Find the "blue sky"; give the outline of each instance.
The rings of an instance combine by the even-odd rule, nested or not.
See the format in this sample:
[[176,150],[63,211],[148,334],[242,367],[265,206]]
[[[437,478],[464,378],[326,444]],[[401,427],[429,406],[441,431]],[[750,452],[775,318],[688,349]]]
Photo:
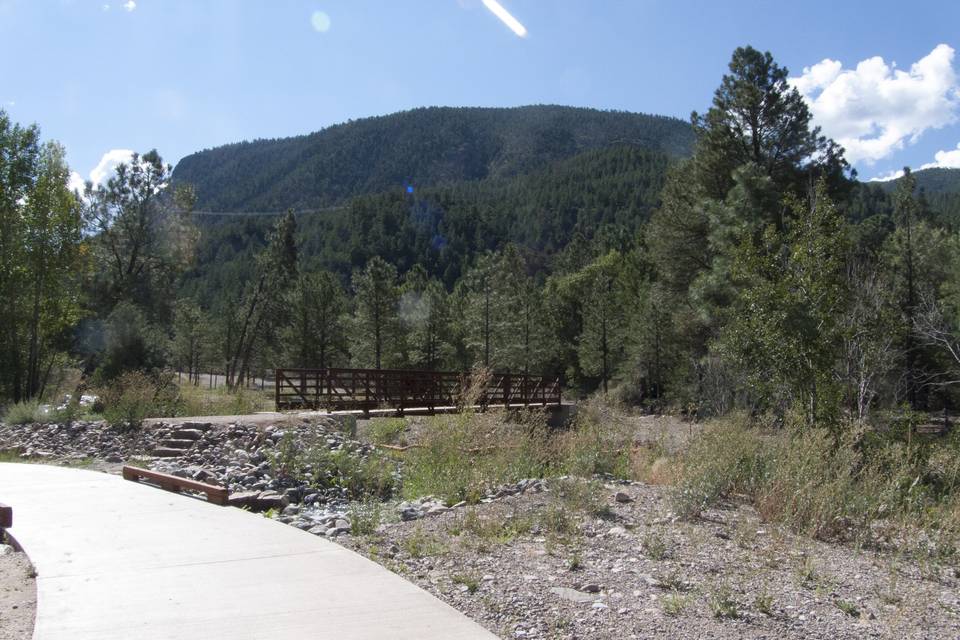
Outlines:
[[514,34],[478,0],[328,0],[324,2],[159,0],[0,0],[0,40],[4,57],[0,74],[0,106],[19,122],[38,122],[45,136],[64,143],[72,168],[84,178],[101,176],[110,158],[123,158],[123,151],[156,148],[170,163],[193,151],[239,140],[302,134],[345,120],[428,105],[507,106],[552,103],[672,115],[686,119],[692,110],[706,110],[734,47],[745,44],[768,50],[797,78],[827,133],[844,141],[863,179],[888,174],[905,165],[960,165],[960,58],[960,2],[712,2],[585,0],[499,0],[529,31],[524,39]]

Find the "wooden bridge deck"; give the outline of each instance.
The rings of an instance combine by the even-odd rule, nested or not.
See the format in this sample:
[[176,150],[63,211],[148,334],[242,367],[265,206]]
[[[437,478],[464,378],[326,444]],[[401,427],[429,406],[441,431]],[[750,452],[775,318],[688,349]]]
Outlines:
[[[354,369],[276,369],[275,400],[277,410],[304,409],[337,411],[352,410],[393,409],[401,413],[406,409],[417,407],[431,409],[457,405],[469,379],[469,374],[454,372]],[[561,404],[560,380],[522,374],[494,373],[476,401],[481,405],[519,406]]]

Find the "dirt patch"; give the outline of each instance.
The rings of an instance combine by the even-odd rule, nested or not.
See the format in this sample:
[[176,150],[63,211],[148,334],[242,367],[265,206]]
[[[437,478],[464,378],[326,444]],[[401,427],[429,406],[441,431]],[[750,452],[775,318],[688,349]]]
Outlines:
[[23,640],[31,637],[33,633],[36,605],[36,583],[33,567],[23,552],[14,552],[8,547],[0,545],[0,640]]
[[376,534],[337,540],[420,585],[504,638],[839,638],[960,638],[960,583],[956,566],[903,560],[898,557],[812,541],[761,523],[752,508],[738,504],[706,513],[704,519],[689,523],[671,519],[664,488],[645,485],[602,487],[601,503],[579,512],[557,500],[556,491],[508,498],[417,521],[382,526]]

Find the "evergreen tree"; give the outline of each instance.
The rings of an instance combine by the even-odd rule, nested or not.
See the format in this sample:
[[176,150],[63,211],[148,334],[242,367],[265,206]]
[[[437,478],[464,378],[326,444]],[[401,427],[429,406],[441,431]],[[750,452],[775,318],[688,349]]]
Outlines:
[[448,297],[441,283],[434,279],[425,280],[425,271],[412,272],[417,274],[417,278],[406,277],[400,301],[400,315],[406,330],[410,365],[417,369],[438,370],[451,360],[451,350],[449,344],[450,326]]
[[285,362],[290,366],[305,368],[328,368],[348,360],[346,317],[348,302],[345,292],[334,274],[327,271],[302,273],[288,296],[287,304],[293,320],[283,333],[286,358]]
[[761,402],[782,407],[792,405],[802,408],[810,425],[820,418],[831,424],[836,422],[839,397],[834,382],[834,372],[842,346],[842,334],[839,320],[847,302],[846,283],[846,259],[848,244],[844,220],[828,195],[825,181],[821,180],[807,203],[794,198],[790,204],[793,222],[783,234],[772,224],[767,227],[760,246],[744,241],[734,258],[733,275],[742,284],[720,339],[720,349],[747,373],[751,391]]
[[478,259],[476,265],[466,274],[464,282],[464,292],[466,296],[466,305],[464,321],[467,346],[471,350],[474,364],[481,364],[487,368],[495,366],[493,358],[496,345],[496,324],[501,317],[499,313],[501,300],[498,294],[498,264],[497,255],[485,254]]
[[733,186],[732,177],[735,169],[751,162],[770,177],[781,192],[799,193],[809,184],[811,176],[828,178],[831,188],[839,188],[845,181],[843,174],[847,167],[840,148],[832,141],[820,135],[820,128],[811,126],[812,116],[806,102],[797,89],[789,85],[787,69],[778,65],[769,52],[762,53],[747,45],[736,49],[729,64],[729,74],[724,75],[720,86],[715,92],[711,108],[703,116],[693,113],[692,120],[696,133],[695,162],[697,181],[708,197],[721,201]]
[[367,264],[364,270],[354,273],[353,286],[355,293],[355,306],[354,319],[355,327],[353,356],[358,366],[380,368],[385,364],[389,367],[396,365],[403,353],[399,317],[399,291],[396,268],[379,257],[373,257]]
[[619,252],[611,251],[572,276],[571,285],[578,289],[583,301],[582,313],[583,328],[577,342],[577,351],[581,369],[585,374],[599,378],[604,393],[608,393],[609,383],[624,356],[627,323],[626,319],[625,296],[622,279],[623,259]]
[[287,292],[295,281],[297,273],[296,220],[290,211],[277,224],[265,249],[257,257],[257,275],[254,281],[249,283],[240,304],[238,316],[235,323],[230,329],[230,339],[227,346],[228,360],[226,375],[228,385],[233,388],[242,387],[249,371],[256,348],[272,345],[282,324],[277,320],[286,316],[283,304]]
[[210,328],[208,324],[208,320],[199,305],[192,301],[187,299],[177,301],[174,314],[173,333],[173,358],[179,372],[186,371],[188,381],[198,384],[202,366],[204,362],[203,356],[208,350],[207,346]]
[[104,185],[87,184],[86,193],[88,204],[86,214],[95,240],[94,245],[97,267],[92,285],[95,307],[102,313],[121,301],[131,302],[144,309],[152,321],[168,322],[172,318],[175,282],[191,258],[196,235],[188,217],[193,201],[192,190],[183,186],[171,187],[171,166],[164,164],[156,149],[142,155],[134,154],[130,162],[118,165],[115,175]]

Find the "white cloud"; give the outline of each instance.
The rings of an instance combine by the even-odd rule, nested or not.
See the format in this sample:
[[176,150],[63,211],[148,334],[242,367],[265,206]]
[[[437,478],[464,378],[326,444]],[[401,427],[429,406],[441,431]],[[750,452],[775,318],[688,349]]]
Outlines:
[[871,164],[916,141],[925,131],[942,127],[955,122],[960,112],[960,88],[957,73],[953,67],[954,49],[945,44],[940,44],[906,71],[896,69],[896,63],[888,64],[879,56],[860,61],[854,69],[843,69],[841,62],[828,59],[804,69],[802,76],[790,79],[810,104],[815,123],[821,126],[824,133],[844,146],[848,161]]
[[122,6],[127,12],[131,12],[135,10],[137,6],[136,2],[133,0],[127,0]]
[[85,189],[85,182],[83,178],[79,173],[75,171],[71,171],[68,184],[68,188],[72,191],[77,191],[81,194],[83,194]]
[[887,173],[876,176],[866,181],[868,182],[884,182],[897,179],[904,175],[903,168],[898,170],[894,170]]
[[105,153],[101,158],[98,164],[89,172],[89,179],[95,184],[105,184],[109,178],[113,176],[117,166],[122,163],[130,164],[134,151],[127,149],[114,149]]
[[106,12],[110,10],[111,6],[108,4],[103,4],[101,7],[102,11]]
[[959,142],[955,150],[942,150],[935,153],[935,161],[921,166],[921,169],[934,168],[960,168],[960,144]]

